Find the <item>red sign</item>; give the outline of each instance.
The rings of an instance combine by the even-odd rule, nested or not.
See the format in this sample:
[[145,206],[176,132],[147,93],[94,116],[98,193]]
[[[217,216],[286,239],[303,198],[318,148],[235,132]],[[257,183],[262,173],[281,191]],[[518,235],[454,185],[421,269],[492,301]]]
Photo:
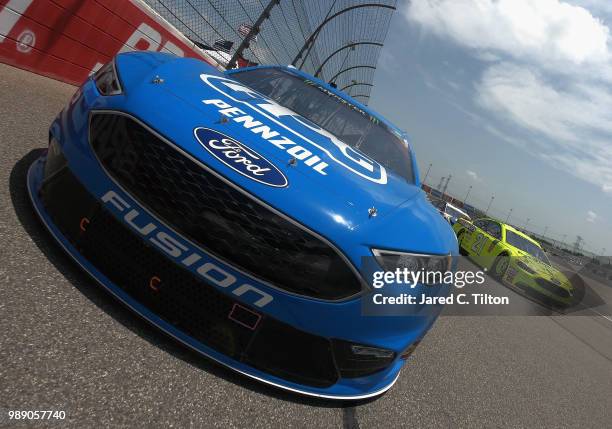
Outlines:
[[0,0],[0,61],[72,84],[79,84],[119,52],[135,50],[144,50],[173,53],[177,55],[199,58],[214,64],[212,60],[183,35],[141,1],[137,0],[114,1],[110,0]]

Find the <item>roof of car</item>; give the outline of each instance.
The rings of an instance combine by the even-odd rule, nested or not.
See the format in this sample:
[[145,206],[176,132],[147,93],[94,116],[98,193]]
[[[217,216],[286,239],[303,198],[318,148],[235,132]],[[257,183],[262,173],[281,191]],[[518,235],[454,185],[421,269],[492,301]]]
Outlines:
[[510,230],[514,233],[526,239],[541,248],[541,244],[529,236],[511,225],[492,218],[479,218],[474,221],[474,222],[480,220],[486,220],[496,222],[502,225],[505,229]]
[[502,224],[505,228],[526,239],[535,244],[539,247],[541,248],[541,247],[540,243],[539,243],[528,235],[508,224],[502,223]]
[[237,73],[250,70],[270,68],[279,69],[313,82],[359,109],[365,112],[372,117],[383,123],[392,131],[403,138],[408,139],[406,132],[402,130],[389,121],[378,113],[370,109],[365,105],[336,88],[333,87],[326,82],[292,66],[276,65],[262,65],[258,66],[248,67],[243,68],[228,70],[229,74]]

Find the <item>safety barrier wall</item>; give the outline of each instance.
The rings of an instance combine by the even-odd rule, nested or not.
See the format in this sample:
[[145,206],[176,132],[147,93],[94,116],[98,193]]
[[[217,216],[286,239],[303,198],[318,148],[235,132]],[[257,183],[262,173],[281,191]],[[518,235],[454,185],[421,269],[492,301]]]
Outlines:
[[143,50],[174,53],[179,56],[195,57],[217,64],[167,22],[139,0],[0,0],[0,61],[24,69],[69,83],[78,85],[120,51]]

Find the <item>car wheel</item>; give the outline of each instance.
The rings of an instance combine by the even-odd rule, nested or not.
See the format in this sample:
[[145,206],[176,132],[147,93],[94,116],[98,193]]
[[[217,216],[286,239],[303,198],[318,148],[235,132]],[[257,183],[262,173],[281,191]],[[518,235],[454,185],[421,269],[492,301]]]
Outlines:
[[506,272],[509,266],[509,262],[510,260],[509,256],[505,255],[499,255],[495,260],[491,270],[491,273],[494,278],[498,280],[501,280]]

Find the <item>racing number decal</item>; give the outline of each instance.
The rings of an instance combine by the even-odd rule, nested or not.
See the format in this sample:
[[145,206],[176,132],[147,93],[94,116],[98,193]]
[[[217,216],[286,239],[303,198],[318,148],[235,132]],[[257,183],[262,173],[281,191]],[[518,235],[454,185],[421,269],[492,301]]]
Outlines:
[[485,239],[484,235],[481,233],[479,233],[476,238],[472,246],[472,251],[478,255],[480,255],[481,252],[484,246],[486,240]]

